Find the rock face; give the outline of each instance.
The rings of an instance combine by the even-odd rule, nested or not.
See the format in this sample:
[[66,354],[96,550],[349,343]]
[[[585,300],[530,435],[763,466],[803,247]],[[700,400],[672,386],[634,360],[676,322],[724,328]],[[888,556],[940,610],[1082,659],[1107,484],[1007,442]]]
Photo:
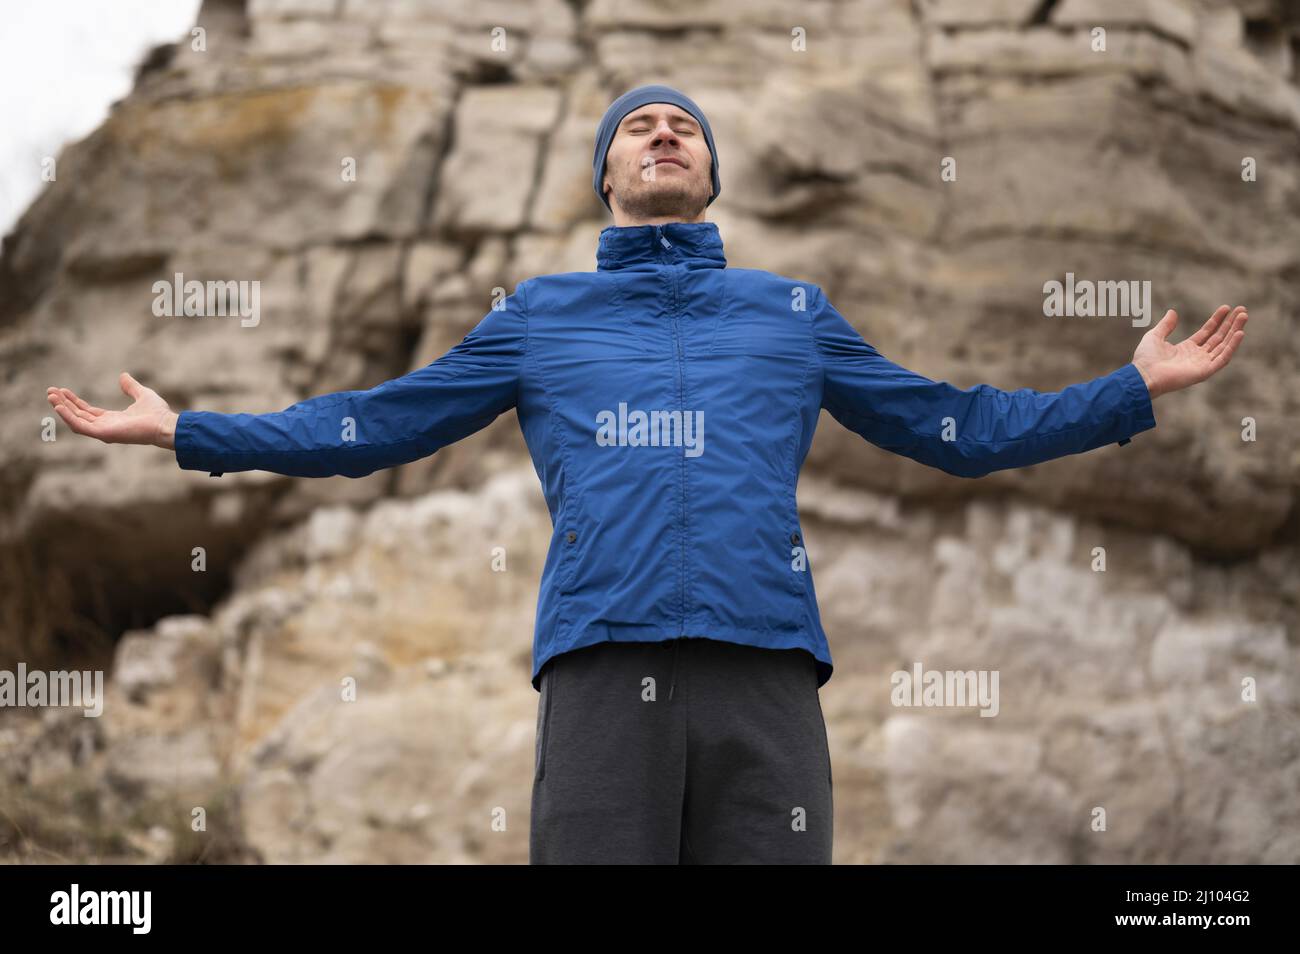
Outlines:
[[[483,317],[498,292],[533,274],[594,269],[596,234],[610,220],[590,188],[591,138],[607,102],[632,84],[664,80],[685,89],[710,113],[726,188],[711,208],[730,262],[817,281],[881,354],[937,380],[1051,391],[1123,365],[1145,329],[1126,318],[1045,318],[1046,281],[1150,281],[1152,321],[1177,308],[1181,341],[1220,303],[1248,303],[1252,334],[1224,375],[1156,403],[1157,426],[1129,444],[967,482],[886,453],[823,419],[798,494],[837,674],[822,692],[834,759],[837,862],[1294,862],[1300,860],[1300,427],[1300,22],[1283,2],[1167,0],[860,0],[808,7],[602,0],[473,5],[414,0],[206,0],[194,36],[152,52],[102,128],[58,156],[57,176],[5,240],[0,265],[0,358],[7,415],[0,419],[0,668],[107,668],[104,716],[0,711],[0,851],[27,859],[524,862],[537,698],[528,683],[534,601],[551,523],[512,415],[423,461],[356,480],[181,472],[170,454],[42,433],[48,384],[69,385],[100,406],[123,406],[116,373],[126,368],[180,409],[268,412],[315,394],[371,386],[434,360]],[[154,281],[187,278],[260,281],[260,319],[154,316]],[[898,705],[891,677],[922,668],[999,674],[999,711]]]

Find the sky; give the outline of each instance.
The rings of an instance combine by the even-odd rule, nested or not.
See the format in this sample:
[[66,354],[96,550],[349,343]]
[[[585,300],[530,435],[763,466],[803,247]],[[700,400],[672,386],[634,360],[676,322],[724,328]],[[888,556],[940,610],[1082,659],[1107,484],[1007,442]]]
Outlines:
[[0,235],[8,232],[45,184],[41,178],[43,156],[57,156],[63,144],[85,137],[106,118],[111,103],[129,93],[135,66],[151,46],[184,38],[195,21],[200,0],[22,0],[5,6],[0,35]]

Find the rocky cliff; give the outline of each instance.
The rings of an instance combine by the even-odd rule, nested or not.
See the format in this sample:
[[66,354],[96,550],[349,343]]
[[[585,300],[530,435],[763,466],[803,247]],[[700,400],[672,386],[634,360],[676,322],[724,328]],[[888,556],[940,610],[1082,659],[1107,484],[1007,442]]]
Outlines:
[[[1156,427],[1125,445],[966,482],[880,451],[824,416],[798,494],[836,673],[823,692],[835,769],[837,862],[1294,862],[1300,859],[1300,560],[1300,16],[1281,0],[848,0],[807,4],[585,0],[463,4],[416,0],[205,0],[195,33],[151,53],[103,126],[58,156],[57,175],[5,239],[0,264],[0,488],[0,667],[107,668],[104,717],[0,711],[0,849],[17,858],[461,862],[525,860],[537,698],[527,679],[537,581],[551,525],[513,415],[419,463],[356,480],[181,472],[170,453],[42,434],[47,384],[67,385],[101,406],[125,406],[116,375],[125,368],[180,409],[268,412],[310,395],[371,386],[434,360],[484,316],[495,292],[534,274],[595,268],[595,238],[609,218],[589,187],[593,131],[609,99],[638,82],[666,81],[685,89],[710,113],[726,188],[711,208],[732,266],[763,268],[816,281],[883,355],[938,380],[1055,390],[1126,363],[1143,330],[1127,320],[1044,318],[1043,283],[1078,278],[1151,282],[1153,319],[1176,307],[1181,340],[1221,302],[1249,305],[1252,335],[1223,375],[1155,403]],[[921,661],[927,669],[999,670],[1003,692],[998,718],[892,706],[889,675]],[[174,276],[260,281],[261,320],[154,316],[152,284]],[[357,701],[339,703],[345,679],[357,681]]]

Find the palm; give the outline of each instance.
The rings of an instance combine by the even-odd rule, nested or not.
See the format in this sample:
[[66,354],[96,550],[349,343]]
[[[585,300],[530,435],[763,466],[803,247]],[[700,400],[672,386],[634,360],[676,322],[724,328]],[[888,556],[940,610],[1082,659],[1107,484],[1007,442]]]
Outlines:
[[158,434],[160,424],[169,410],[167,403],[153,390],[142,385],[126,372],[121,372],[119,383],[124,393],[134,398],[134,402],[124,410],[109,410],[90,405],[69,389],[51,386],[47,391],[47,398],[56,411],[74,432],[97,438],[105,443],[152,444]]
[[1206,379],[1226,365],[1243,338],[1248,315],[1243,305],[1230,310],[1226,305],[1217,309],[1197,332],[1175,345],[1168,341],[1168,336],[1178,323],[1177,311],[1169,310],[1160,321],[1144,335],[1134,353],[1133,362],[1142,373],[1153,396],[1187,387]]

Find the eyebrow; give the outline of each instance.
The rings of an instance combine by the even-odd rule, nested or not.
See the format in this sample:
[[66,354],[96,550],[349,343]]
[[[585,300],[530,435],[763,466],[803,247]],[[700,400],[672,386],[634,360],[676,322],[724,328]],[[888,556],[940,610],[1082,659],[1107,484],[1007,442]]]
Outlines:
[[[621,125],[634,123],[643,120],[654,120],[654,114],[647,112],[643,112],[632,116],[627,117],[622,121]],[[674,114],[671,118],[672,122],[685,122],[698,129],[699,125],[694,119],[688,116]]]

